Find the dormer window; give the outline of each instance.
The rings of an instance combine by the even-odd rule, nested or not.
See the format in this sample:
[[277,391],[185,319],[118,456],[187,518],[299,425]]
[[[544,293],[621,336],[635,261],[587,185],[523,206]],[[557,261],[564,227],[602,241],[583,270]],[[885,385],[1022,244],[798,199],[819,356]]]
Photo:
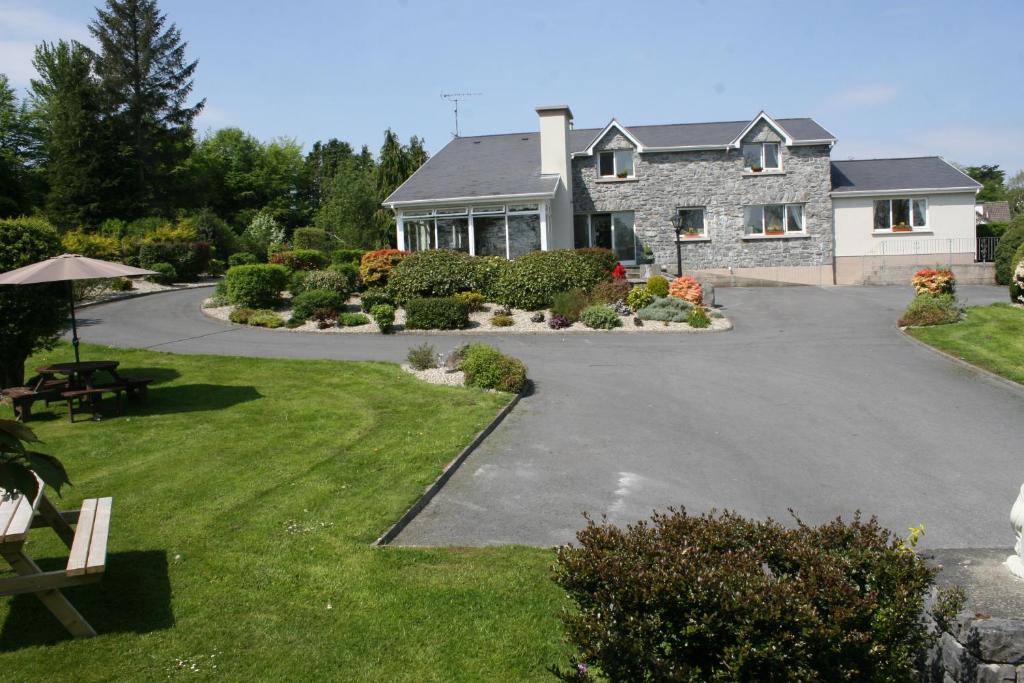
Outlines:
[[758,172],[762,170],[779,170],[780,166],[779,142],[765,142],[763,143],[743,143],[742,148],[744,166],[747,170]]
[[634,177],[633,150],[615,150],[611,151],[600,152],[598,156],[599,162],[599,175],[603,178],[618,178],[622,179]]

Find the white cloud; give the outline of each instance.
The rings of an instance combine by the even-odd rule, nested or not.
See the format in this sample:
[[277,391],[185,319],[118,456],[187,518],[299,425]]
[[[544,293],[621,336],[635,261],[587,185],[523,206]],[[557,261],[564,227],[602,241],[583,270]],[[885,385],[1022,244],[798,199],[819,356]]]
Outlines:
[[893,100],[899,94],[899,89],[893,85],[885,84],[875,84],[847,88],[835,94],[826,101],[826,107],[833,109],[845,109],[855,107],[866,107],[873,106]]
[[70,39],[86,42],[90,38],[85,23],[77,23],[41,9],[16,5],[4,4],[0,6],[0,73],[5,73],[13,85],[21,87],[27,86],[30,79],[37,75],[31,64],[35,46],[43,41],[54,41],[60,39]]

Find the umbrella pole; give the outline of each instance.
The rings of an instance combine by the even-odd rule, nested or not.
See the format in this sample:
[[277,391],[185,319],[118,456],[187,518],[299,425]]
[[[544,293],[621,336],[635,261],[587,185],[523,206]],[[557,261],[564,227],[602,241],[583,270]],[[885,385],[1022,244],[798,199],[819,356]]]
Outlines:
[[76,364],[80,362],[79,351],[79,341],[77,333],[77,326],[75,314],[75,306],[73,286],[73,281],[68,280],[68,287],[70,302],[70,306],[72,330],[72,343],[74,350]]

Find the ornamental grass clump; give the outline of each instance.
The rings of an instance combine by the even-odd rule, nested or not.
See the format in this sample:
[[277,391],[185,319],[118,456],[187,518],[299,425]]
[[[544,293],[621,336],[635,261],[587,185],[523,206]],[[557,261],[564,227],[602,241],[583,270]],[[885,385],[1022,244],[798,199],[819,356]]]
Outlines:
[[921,269],[913,275],[912,283],[917,295],[925,294],[935,296],[946,294],[955,295],[955,275],[950,269]]
[[612,329],[621,326],[621,320],[618,313],[604,305],[593,305],[585,308],[581,315],[581,320],[583,324],[592,329]]
[[553,298],[550,309],[553,316],[559,316],[569,321],[570,323],[578,321],[584,309],[592,303],[590,297],[586,292],[581,289],[575,289],[556,294]]
[[517,393],[525,387],[527,368],[521,361],[503,354],[496,348],[483,344],[476,343],[468,345],[464,351],[460,368],[465,374],[465,382],[467,386]]
[[711,324],[711,320],[708,315],[706,309],[702,306],[695,306],[690,310],[686,321],[689,326],[698,329],[703,329],[708,328]]
[[703,302],[703,292],[701,286],[693,276],[681,276],[674,279],[669,286],[669,296],[686,301],[697,306]]
[[937,325],[955,323],[961,318],[962,310],[952,295],[948,294],[942,294],[935,296],[928,294],[922,294],[915,297],[910,303],[898,323],[899,327]]
[[696,516],[672,509],[624,528],[588,519],[576,542],[559,548],[553,579],[575,605],[562,613],[565,632],[574,652],[568,669],[552,668],[562,680],[671,681],[913,681],[915,660],[933,638],[922,614],[937,571],[873,518],[865,522],[857,515],[849,522],[838,519],[814,528],[801,522],[785,526],[773,520],[751,520],[729,512]]
[[437,355],[434,347],[428,343],[424,343],[410,348],[407,355],[407,361],[412,368],[420,371],[435,368],[437,367]]
[[693,306],[689,302],[673,297],[655,298],[651,304],[637,311],[637,317],[642,320],[669,322],[686,322]]

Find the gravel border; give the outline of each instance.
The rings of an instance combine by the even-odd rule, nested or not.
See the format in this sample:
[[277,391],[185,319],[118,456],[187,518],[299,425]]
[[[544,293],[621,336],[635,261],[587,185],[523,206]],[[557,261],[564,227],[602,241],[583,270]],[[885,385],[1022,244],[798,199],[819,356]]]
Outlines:
[[[405,330],[405,310],[396,308],[396,316],[392,334],[455,336],[478,334],[560,334],[599,333],[622,334],[649,333],[711,333],[728,331],[734,328],[732,322],[724,316],[711,318],[711,326],[703,329],[693,328],[685,323],[665,323],[647,320],[641,328],[633,324],[633,316],[620,316],[622,326],[608,330],[591,329],[578,322],[569,327],[556,330],[548,326],[549,311],[545,311],[545,322],[535,323],[530,320],[534,312],[513,309],[514,324],[507,327],[495,327],[489,324],[490,318],[500,306],[491,303],[484,305],[486,310],[470,313],[470,327],[460,330]],[[315,322],[308,321],[302,325],[294,328],[280,327],[273,331],[298,332],[310,332],[322,334],[380,334],[375,323],[352,327],[330,327],[319,330]],[[229,316],[232,306],[206,307],[208,299],[201,303],[203,315],[230,323]],[[287,321],[292,313],[287,298],[276,312],[283,321]],[[350,299],[346,306],[347,312],[360,312],[359,300],[357,296]]]
[[406,363],[399,366],[405,371],[421,380],[434,384],[452,386],[465,386],[465,374],[461,371],[457,371],[449,372],[442,368],[434,368],[423,370],[416,370]]

